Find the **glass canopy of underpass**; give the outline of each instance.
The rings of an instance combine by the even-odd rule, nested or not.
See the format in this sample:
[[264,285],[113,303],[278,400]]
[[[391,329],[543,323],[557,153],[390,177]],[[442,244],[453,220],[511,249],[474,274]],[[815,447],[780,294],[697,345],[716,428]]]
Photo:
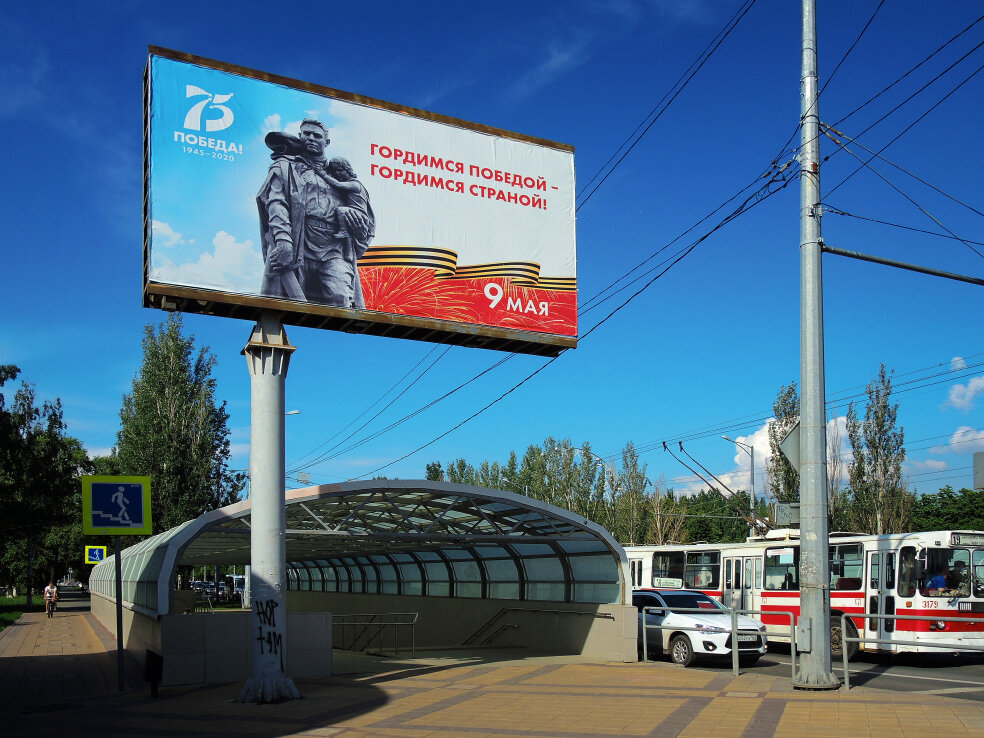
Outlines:
[[[286,503],[286,545],[289,589],[305,591],[589,603],[626,603],[625,552],[605,529],[561,508],[503,491],[431,481],[377,480],[330,485],[288,491]],[[207,514],[123,551],[124,601],[159,614],[169,613],[177,566],[249,564],[250,548],[250,506],[248,500]],[[90,582],[93,592],[113,596],[115,588],[113,557],[94,567]]]

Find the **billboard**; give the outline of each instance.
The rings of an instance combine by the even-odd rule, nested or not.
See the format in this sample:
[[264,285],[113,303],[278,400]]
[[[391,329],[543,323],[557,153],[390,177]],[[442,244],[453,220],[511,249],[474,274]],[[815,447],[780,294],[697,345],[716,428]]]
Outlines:
[[282,77],[152,47],[145,75],[145,125],[144,305],[254,319],[262,310],[276,310],[287,323],[550,355],[577,345],[577,310],[573,148]]

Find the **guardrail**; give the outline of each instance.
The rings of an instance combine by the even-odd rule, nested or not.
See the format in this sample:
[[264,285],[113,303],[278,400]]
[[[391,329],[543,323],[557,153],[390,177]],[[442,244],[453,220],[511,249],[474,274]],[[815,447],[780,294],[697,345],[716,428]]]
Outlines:
[[[726,613],[730,616],[730,628],[723,629],[718,631],[712,631],[694,626],[674,626],[668,629],[684,631],[727,633],[731,636],[732,642],[731,652],[732,670],[735,677],[740,674],[739,664],[740,656],[738,644],[740,634],[753,634],[758,637],[767,638],[767,631],[743,629],[738,628],[737,621],[738,615],[765,614],[760,610],[734,610],[722,606],[720,610],[710,612],[707,608],[647,607],[643,608],[643,661],[648,663],[648,631],[653,628],[662,630],[662,624],[650,624],[646,619],[645,615],[658,612],[662,613],[711,614],[719,615]],[[796,615],[791,611],[769,610],[768,615],[787,615],[790,619],[791,663],[792,672],[795,676],[796,655],[795,632],[794,624]]]
[[[984,651],[984,646],[961,645],[957,648],[952,642],[939,644],[924,640],[918,641],[913,641],[893,639],[881,639],[861,636],[853,637],[842,635],[843,642],[866,643],[875,643],[901,645],[910,645],[924,647],[935,648],[946,651]],[[967,622],[981,624],[981,618],[920,616],[908,615],[887,615],[865,614],[864,617],[870,620],[874,619],[883,620],[903,620],[933,622]],[[848,650],[845,646],[843,650],[844,686],[846,691],[850,689],[848,662]],[[841,622],[842,634],[847,634],[845,619],[852,616],[846,613],[841,615]],[[980,635],[984,639],[984,630]]]
[[[355,635],[351,642],[351,650],[356,650],[355,647],[365,634],[370,633],[363,647],[357,650],[365,651],[378,636],[380,652],[383,650],[384,634],[386,628],[392,628],[393,636],[394,654],[399,655],[399,637],[400,627],[409,627],[410,635],[411,658],[415,658],[415,626],[420,613],[411,613],[370,613],[333,615],[332,622],[333,629],[337,627],[341,630],[341,642],[346,642],[346,629],[350,626],[362,626],[362,630]],[[357,618],[352,621],[347,618]],[[333,645],[335,640],[333,636]]]

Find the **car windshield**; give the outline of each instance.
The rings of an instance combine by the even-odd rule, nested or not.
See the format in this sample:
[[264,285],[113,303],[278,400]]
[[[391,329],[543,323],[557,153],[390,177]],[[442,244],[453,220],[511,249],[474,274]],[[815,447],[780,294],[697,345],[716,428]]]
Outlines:
[[724,609],[718,602],[705,595],[698,593],[684,593],[661,593],[661,597],[665,602],[668,608],[672,611],[680,609],[690,610],[704,609],[716,611]]

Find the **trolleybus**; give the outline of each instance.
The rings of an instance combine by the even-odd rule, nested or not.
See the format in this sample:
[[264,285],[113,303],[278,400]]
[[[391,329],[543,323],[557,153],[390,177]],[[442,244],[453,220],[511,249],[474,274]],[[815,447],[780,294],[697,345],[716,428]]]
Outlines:
[[[984,646],[984,532],[952,530],[880,535],[830,533],[829,558],[832,656],[842,657],[841,614],[848,614],[847,626],[850,637],[872,638],[889,643],[861,643],[863,650],[887,653],[961,651],[961,645]],[[789,616],[779,612],[799,613],[799,530],[770,531],[765,537],[748,539],[745,543],[708,544],[704,543],[651,546],[627,546],[626,550],[633,587],[697,589],[735,609],[761,611],[760,619],[768,626],[770,637],[789,638]],[[924,615],[926,620],[895,620],[868,617],[869,615]],[[949,616],[979,618],[980,622],[946,622],[938,619]],[[854,656],[859,644],[848,642],[848,656]],[[908,645],[892,641],[914,641],[920,645]]]

